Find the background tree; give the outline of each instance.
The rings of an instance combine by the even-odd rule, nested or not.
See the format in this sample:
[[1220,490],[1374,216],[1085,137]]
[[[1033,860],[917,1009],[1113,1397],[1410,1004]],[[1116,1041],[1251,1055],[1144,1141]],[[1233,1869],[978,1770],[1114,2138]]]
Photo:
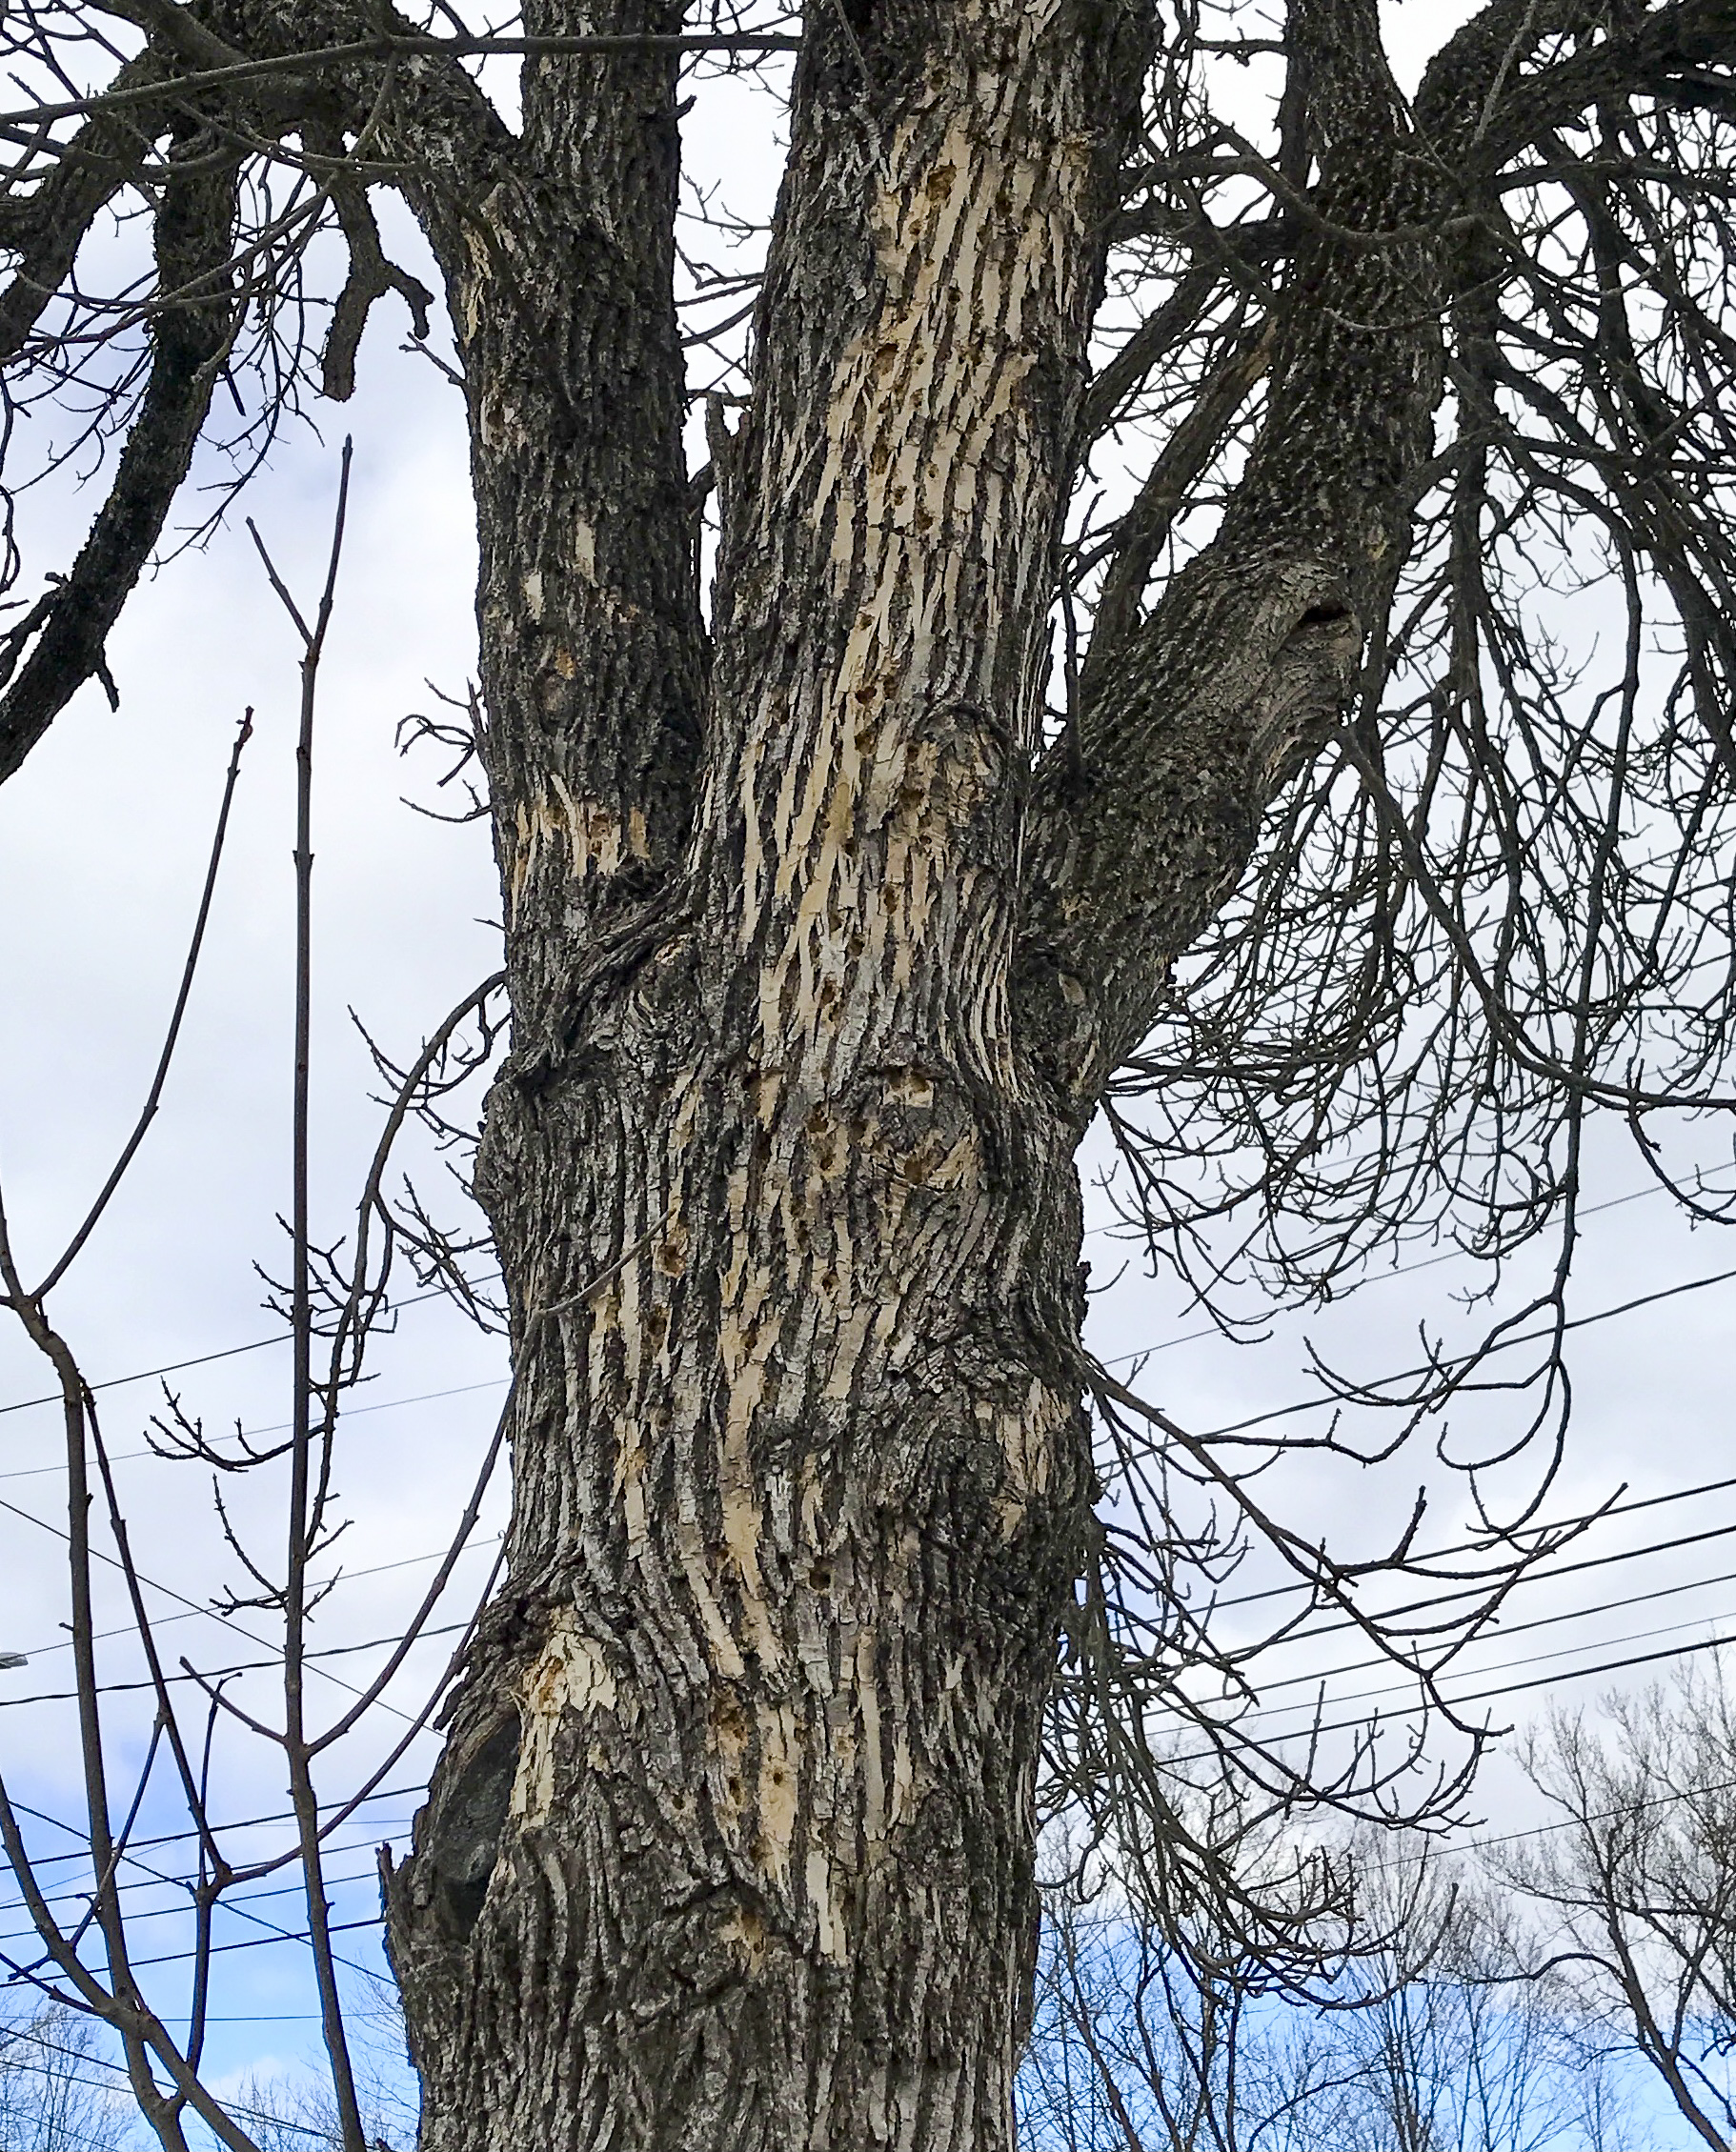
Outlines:
[[112,2088],[92,2082],[91,2064],[98,2043],[93,2025],[78,2014],[50,2004],[10,2023],[0,2035],[0,2142],[8,2152],[87,2152],[116,2142],[131,2128],[131,2105]]
[[[409,203],[442,291],[467,408],[481,558],[478,757],[501,870],[511,1035],[474,1170],[511,1305],[515,1509],[505,1569],[445,1705],[449,1744],[388,1905],[430,2147],[1003,2143],[1030,1985],[1038,1796],[1134,1834],[1171,1909],[1202,1895],[1262,1963],[1305,1956],[1298,1906],[1330,1906],[1328,1868],[1275,1894],[1220,1859],[1149,1722],[1181,1714],[1270,1824],[1315,1801],[1434,1813],[1454,1792],[1372,1735],[1288,1749],[1250,1720],[1252,1642],[1201,1612],[1252,1539],[1295,1584],[1279,1634],[1329,1611],[1431,1684],[1550,1537],[1528,1531],[1565,1415],[1566,1283],[1589,1119],[1607,1109],[1707,1217],[1666,1116],[1718,1107],[1731,995],[1726,142],[1736,30],[1726,0],[1490,0],[1402,92],[1373,0],[1292,0],[1282,23],[1180,0],[827,0],[804,19],[737,429],[713,406],[708,472],[689,471],[676,217],[683,39],[744,55],[781,39],[657,0],[533,6],[507,35],[442,1],[426,20],[341,0],[49,0],[8,20],[34,101],[8,114],[10,412],[68,411],[109,484],[83,549],[8,634],[0,771],[11,773],[87,680],[208,427],[249,467],[308,388],[346,394],[373,307],[433,302],[386,250],[374,197]],[[1083,1349],[1076,1149],[1106,1102],[1149,1230],[1214,1293],[1239,1256],[1281,1289],[1322,1294],[1396,1235],[1446,1231],[1495,1264],[1559,1229],[1553,1278],[1466,1359],[1432,1347],[1395,1391],[1400,1429],[1476,1386],[1518,1395],[1443,1452],[1466,1476],[1476,1534],[1448,1554],[1332,1559],[1262,1498],[1282,1435],[1198,1438],[1093,1367]],[[321,1268],[299,1174],[286,1305],[299,1352],[285,1563],[255,1585],[285,1629],[283,1720],[312,1933],[325,1921],[304,1624],[329,1542],[332,1444],[379,1273]],[[124,2034],[135,2094],[165,2146],[189,2112],[246,2146],[132,1976],[111,1900],[100,1720],[89,1666],[83,1736],[104,1963],[33,1906],[57,1980]],[[5,1291],[65,1395],[75,1594],[95,1417],[47,1301],[79,1241],[41,1278],[6,1252]],[[1551,585],[1603,580],[1625,608],[1622,644],[1587,674]],[[324,1979],[325,2029],[346,2152],[363,2144],[335,1987]],[[160,1720],[222,1888],[195,1763],[164,1686]],[[447,1028],[399,1084],[395,1117],[434,1101]],[[466,59],[521,54],[516,102],[491,102]],[[1444,1616],[1378,1588],[1419,1577],[1460,1594]],[[332,591],[298,619],[311,697]],[[716,575],[701,597],[701,500],[716,504]],[[1058,620],[1062,707],[1043,703]],[[332,1368],[312,1365],[323,1290]]]
[[[1618,2041],[1586,2039],[1597,2006],[1567,1964],[1550,1981],[1536,1978],[1537,1936],[1519,1901],[1429,1842],[1364,1829],[1339,1853],[1353,1880],[1354,1920],[1336,1928],[1337,1957],[1302,1994],[1286,1993],[1266,1965],[1238,1958],[1204,1919],[1189,1921],[1147,1903],[1136,1877],[1100,1875],[1090,1895],[1062,1883],[1049,1900],[1032,2040],[1020,2082],[1020,2118],[1027,2143],[1060,2152],[1304,2152],[1325,2143],[1348,2152],[1613,2152],[1650,2141]],[[1251,1869],[1278,1849],[1252,1845],[1241,1849]]]
[[1736,1852],[1731,1841],[1736,1783],[1736,1714],[1721,1670],[1685,1672],[1670,1688],[1654,1685],[1636,1698],[1607,1699],[1610,1731],[1604,1735],[1581,1714],[1559,1714],[1527,1744],[1526,1772],[1559,1816],[1553,1828],[1491,1859],[1502,1884],[1522,1896],[1535,1920],[1524,1968],[1536,1979],[1553,1981],[1587,2054],[1642,2057],[1697,2137],[1708,2145],[1726,2146],[1736,2124],[1729,2064],[1736,2035]]

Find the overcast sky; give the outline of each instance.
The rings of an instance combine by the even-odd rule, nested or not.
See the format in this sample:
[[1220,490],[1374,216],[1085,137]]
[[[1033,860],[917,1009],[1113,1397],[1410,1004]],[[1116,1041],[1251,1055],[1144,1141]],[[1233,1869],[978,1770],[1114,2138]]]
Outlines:
[[[141,589],[110,647],[122,709],[85,694],[0,795],[0,1182],[27,1269],[40,1273],[81,1215],[142,1099],[181,964],[232,734],[244,706],[257,713],[208,948],[166,1105],[121,1196],[54,1303],[57,1318],[96,1382],[269,1337],[254,1264],[279,1262],[288,1184],[294,641],[238,521]],[[317,754],[317,1192],[322,1234],[340,1234],[378,1117],[349,1009],[400,1054],[495,964],[496,895],[484,829],[438,825],[398,804],[402,792],[434,802],[437,762],[398,760],[394,728],[437,686],[459,695],[474,668],[473,545],[459,397],[433,366],[397,352],[405,325],[387,301],[370,331],[353,404],[290,432],[246,503],[293,588],[311,593],[321,570],[343,432],[356,440],[349,543],[325,678]],[[319,1619],[319,1641],[335,1647],[388,1638],[418,1596],[499,1408],[502,1352],[438,1303],[406,1310],[342,1453],[346,1579]],[[1310,1396],[1305,1339],[1363,1377],[1412,1364],[1420,1325],[1457,1336],[1452,1297],[1470,1277],[1456,1260],[1372,1282],[1346,1303],[1243,1347],[1205,1337],[1180,1292],[1100,1229],[1091,1237],[1096,1349],[1185,1424],[1212,1428]],[[1567,1515],[1624,1485],[1649,1496],[1725,1477],[1731,1467],[1726,1286],[1587,1328],[1574,1349],[1579,1403],[1568,1459],[1547,1514]],[[1692,1591],[1478,1647],[1463,1685],[1498,1685],[1736,1627],[1736,1538],[1529,1588],[1513,1623],[1708,1579]],[[29,1669],[0,1676],[0,1701],[67,1687],[64,1579],[51,1531],[61,1492],[55,1412],[23,1404],[50,1386],[15,1330],[0,1330],[0,1648],[29,1652]],[[229,1629],[182,1606],[232,1583],[202,1472],[134,1458],[121,1469],[140,1563],[159,1585],[166,1641],[208,1667],[257,1658],[264,1616]],[[1575,1297],[1583,1314],[1736,1265],[1736,1240],[1691,1230],[1649,1194],[1588,1219]],[[313,2046],[303,1953],[274,1945],[222,1960],[218,2075],[296,2068]],[[1347,1552],[1371,1553],[1429,1471],[1422,1454],[1371,1473],[1298,1463],[1279,1476],[1288,1513]],[[65,1705],[0,1708],[0,1753],[17,1799],[76,1821],[79,1780]],[[172,1380],[208,1424],[270,1428],[287,1418],[288,1353],[276,1344],[191,1369]],[[765,114],[736,94],[703,101],[690,123],[692,162],[723,177],[732,207],[759,208],[774,177]],[[1725,1494],[1610,1521],[1596,1536],[1598,1553],[1736,1524],[1736,1498]],[[405,1792],[347,1835],[339,1918],[366,1920],[377,1909],[369,1846],[403,1835],[414,1800]],[[220,1816],[268,1815],[282,1808],[282,1776],[268,1750],[237,1740],[225,1757]],[[36,570],[63,562],[90,506],[60,489],[29,508]],[[154,1392],[141,1383],[103,1393],[112,1449],[137,1454]],[[1614,1140],[1598,1148],[1591,1202],[1631,1196],[1647,1178],[1632,1152]],[[1534,1816],[1510,1768],[1497,1762],[1475,1807],[1503,1828]],[[1502,1720],[1609,1685],[1602,1676],[1492,1705]],[[1437,39],[1453,11],[1416,4],[1394,14],[1399,32]],[[114,1698],[119,1747],[135,1752],[149,1710]],[[331,1791],[391,1737],[384,1723],[336,1761]],[[188,1939],[179,1915],[143,1929],[171,1957]],[[111,1679],[135,1679],[137,1653],[118,1639],[104,1664]],[[343,1939],[356,1965],[380,1963],[373,1929]],[[180,1965],[160,1968],[164,2010],[183,2009]],[[263,1489],[238,1500],[243,1524],[270,1524]],[[1449,1488],[1431,1538],[1448,1540],[1460,1523]],[[300,1922],[293,1896],[258,1907],[292,1930]],[[378,1661],[364,1652],[329,1664],[346,1681]],[[1501,1673],[1504,1662],[1570,1647],[1582,1654]],[[413,1785],[430,1752],[421,1748],[392,1783]]]

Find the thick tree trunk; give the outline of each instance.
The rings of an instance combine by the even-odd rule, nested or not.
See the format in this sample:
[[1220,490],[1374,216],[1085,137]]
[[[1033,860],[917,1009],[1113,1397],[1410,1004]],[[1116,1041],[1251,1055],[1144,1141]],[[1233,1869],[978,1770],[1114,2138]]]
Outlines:
[[[697,685],[658,487],[677,482],[676,351],[664,299],[566,283],[557,352],[477,300],[469,343],[483,530],[491,763],[514,973],[518,1048],[493,1098],[480,1175],[515,1301],[518,1376],[510,1576],[465,1679],[412,1860],[393,1882],[393,1944],[426,2095],[425,2146],[544,2152],[594,2146],[1003,2145],[1035,1928],[1031,1805],[1040,1719],[1091,1485],[1078,1391],[1077,1109],[1019,1062],[1008,1019],[1023,775],[1036,744],[1058,509],[1114,179],[1144,65],[1139,9],[997,0],[899,9],[896,25],[838,30],[812,42],[758,335],[758,399],[720,474],[727,519],[703,768],[684,859],[671,872],[668,840]],[[568,392],[636,398],[608,422],[630,474],[567,454],[552,486],[522,443],[547,438],[547,361]],[[661,212],[643,161],[601,151],[577,191],[603,251]],[[575,374],[610,326],[636,345]]]
[[[706,682],[679,476],[679,361],[665,261],[676,172],[669,69],[542,67],[526,106],[535,170],[488,196],[481,235],[429,210],[465,333],[483,542],[488,754],[505,895],[516,1046],[492,1099],[479,1175],[514,1300],[517,1378],[510,1571],[457,1694],[445,1754],[389,1907],[432,2152],[1005,2145],[1034,1935],[1032,1797],[1040,1722],[1092,1488],[1080,1395],[1077,1142],[1103,1077],[1148,1015],[1165,969],[1241,870],[1263,806],[1340,707],[1375,586],[1399,558],[1394,505],[1440,386],[1427,332],[1383,326],[1279,337],[1271,404],[1287,428],[1342,427],[1292,516],[1281,444],[1253,468],[1246,512],[1145,630],[1077,743],[1032,785],[1060,507],[1120,157],[1132,135],[1154,11],[1141,0],[857,0],[819,16],[797,72],[795,137],[758,322],[754,407],[720,465],[725,537]],[[1346,216],[1398,215],[1391,83],[1372,61],[1372,0],[1314,0],[1320,68],[1349,182],[1326,197]],[[1416,322],[1416,267],[1351,248],[1357,299]],[[620,0],[593,28],[672,28],[679,8]]]

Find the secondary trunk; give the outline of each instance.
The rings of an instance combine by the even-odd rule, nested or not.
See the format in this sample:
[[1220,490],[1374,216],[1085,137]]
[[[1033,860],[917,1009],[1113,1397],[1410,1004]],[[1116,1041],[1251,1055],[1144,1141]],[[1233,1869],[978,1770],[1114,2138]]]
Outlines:
[[[1040,1719],[1091,1485],[1078,1388],[1078,1108],[1019,1061],[1007,1016],[1024,774],[1036,743],[1057,515],[1113,182],[1145,61],[1137,7],[990,0],[854,13],[810,43],[758,334],[756,406],[719,470],[726,528],[702,764],[681,858],[671,861],[697,693],[667,491],[678,483],[677,350],[668,306],[615,269],[666,211],[675,170],[581,139],[575,190],[599,259],[547,305],[566,394],[638,398],[610,417],[618,466],[567,453],[555,482],[523,467],[551,405],[547,343],[473,295],[468,353],[483,528],[489,748],[515,997],[516,1051],[492,1099],[480,1176],[514,1300],[517,1378],[510,1571],[458,1694],[448,1747],[390,1906],[432,2152],[575,2152],[582,2146],[1001,2145],[1034,1937],[1031,1801]],[[560,226],[559,191],[521,208],[490,198],[504,257],[520,216]],[[668,109],[665,70],[636,66],[630,93]]]

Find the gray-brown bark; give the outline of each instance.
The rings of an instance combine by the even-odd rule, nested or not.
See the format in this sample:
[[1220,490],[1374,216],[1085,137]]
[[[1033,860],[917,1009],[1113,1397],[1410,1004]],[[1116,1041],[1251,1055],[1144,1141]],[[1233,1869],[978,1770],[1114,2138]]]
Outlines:
[[[858,28],[868,84],[840,35],[815,41],[762,312],[758,397],[728,459],[726,533],[699,806],[678,880],[638,864],[639,909],[588,954],[495,1095],[482,1173],[517,1307],[520,1381],[511,1580],[454,1715],[452,1746],[394,1900],[394,1941],[429,2100],[429,2145],[1001,2143],[1034,1925],[1030,1806],[1040,1717],[1090,1487],[1072,1353],[1079,1321],[1074,1128],[1021,1068],[1008,1020],[1022,765],[1035,741],[1058,505],[1100,265],[1100,231],[1142,65],[1140,10],[913,9],[894,31]],[[547,816],[550,875],[573,881],[595,794],[560,811],[552,760],[510,789],[490,748],[503,857]],[[625,1248],[627,1270],[585,1295]]]

